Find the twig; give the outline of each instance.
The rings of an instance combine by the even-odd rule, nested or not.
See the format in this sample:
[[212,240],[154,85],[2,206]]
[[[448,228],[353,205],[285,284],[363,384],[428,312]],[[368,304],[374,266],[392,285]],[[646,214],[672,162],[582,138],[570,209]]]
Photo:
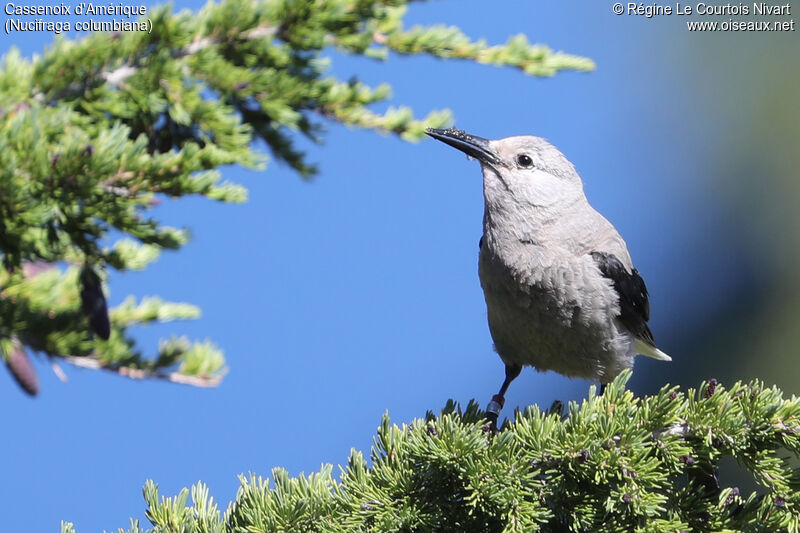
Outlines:
[[59,380],[63,383],[68,383],[68,377],[61,367],[51,356],[50,361],[51,368],[54,373]]
[[111,372],[133,379],[161,379],[176,383],[190,385],[200,387],[217,387],[221,382],[221,376],[206,377],[190,376],[174,372],[166,372],[122,366],[112,366],[106,365],[97,359],[90,356],[79,357],[75,356],[64,356],[63,359],[76,366],[96,370],[103,370]]
[[676,423],[659,430],[653,431],[653,438],[657,440],[666,435],[677,435],[683,437],[689,436],[693,434],[687,422],[680,423]]

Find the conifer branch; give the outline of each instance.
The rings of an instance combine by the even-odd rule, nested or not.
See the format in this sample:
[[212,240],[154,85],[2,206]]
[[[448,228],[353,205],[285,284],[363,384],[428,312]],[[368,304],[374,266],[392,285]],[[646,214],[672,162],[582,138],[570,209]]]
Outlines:
[[[325,531],[345,532],[436,531],[522,532],[588,531],[597,532],[641,531],[664,532],[695,531],[798,531],[800,527],[800,471],[793,466],[800,457],[800,398],[784,398],[780,390],[755,381],[726,388],[712,380],[684,393],[667,385],[655,396],[637,398],[624,387],[631,374],[626,371],[598,397],[592,388],[587,399],[569,404],[566,416],[530,407],[510,421],[495,435],[489,429],[485,415],[472,401],[464,411],[451,401],[441,413],[398,426],[384,416],[368,461],[354,450],[337,479],[330,464],[314,474],[292,478],[283,469],[273,469],[271,480],[254,475],[240,476],[241,488],[222,514],[202,482],[172,498],[161,497],[152,480],[143,488],[151,530],[132,522],[131,532]],[[751,475],[759,490],[746,495],[737,486],[710,485],[709,477],[731,483],[731,464],[720,461],[732,458]],[[716,468],[724,469],[717,479]]]
[[[103,80],[113,87],[119,87],[127,79],[138,72],[142,68],[131,62],[126,62],[112,70],[105,68],[101,69],[94,74],[93,78]],[[223,40],[210,37],[203,37],[171,53],[174,59],[187,58],[211,46],[222,44]],[[63,99],[78,96],[85,91],[87,86],[92,84],[92,77],[79,82],[74,83],[51,96],[49,103],[52,104]],[[275,35],[278,30],[277,26],[266,24],[247,31],[241,36],[245,41],[271,37]],[[34,100],[43,101],[46,96],[41,92],[36,92],[33,96]]]
[[[354,78],[342,79],[326,74],[330,49],[371,58],[385,58],[391,53],[466,60],[517,68],[530,75],[547,76],[562,70],[586,70],[592,63],[533,45],[519,36],[498,47],[472,40],[456,29],[443,26],[403,28],[406,0],[223,0],[193,12],[172,13],[168,6],[149,11],[153,32],[93,33],[78,41],[58,40],[42,55],[27,61],[12,47],[0,64],[0,262],[0,354],[22,387],[33,395],[39,389],[34,367],[27,358],[31,350],[87,368],[103,369],[135,377],[153,377],[197,385],[216,384],[225,367],[221,351],[207,343],[188,344],[150,356],[141,353],[126,333],[128,327],[155,321],[197,318],[199,309],[153,299],[109,309],[106,297],[111,272],[143,268],[165,249],[179,249],[189,240],[188,230],[164,226],[150,211],[162,199],[196,195],[224,202],[245,202],[247,189],[221,180],[220,168],[230,164],[263,169],[267,157],[256,150],[255,140],[264,140],[273,158],[287,164],[305,179],[318,170],[295,145],[298,134],[318,143],[328,123],[368,129],[414,141],[423,136],[425,127],[443,127],[451,121],[449,111],[434,111],[419,120],[409,108],[398,106],[379,113],[373,107],[391,97],[387,83],[372,88]],[[25,272],[33,265],[68,265],[38,273]],[[109,247],[108,239],[120,234],[125,238]]]

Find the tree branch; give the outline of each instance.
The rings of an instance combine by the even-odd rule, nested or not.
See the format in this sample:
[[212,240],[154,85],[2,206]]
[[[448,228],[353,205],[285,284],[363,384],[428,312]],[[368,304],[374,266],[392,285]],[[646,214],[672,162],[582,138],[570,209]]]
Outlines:
[[107,365],[92,356],[81,357],[73,356],[63,356],[64,360],[78,367],[96,370],[102,370],[133,379],[157,379],[164,380],[176,383],[201,387],[217,387],[221,382],[221,376],[214,376],[206,377],[185,375],[178,372],[170,372],[137,368],[129,367],[122,365]]

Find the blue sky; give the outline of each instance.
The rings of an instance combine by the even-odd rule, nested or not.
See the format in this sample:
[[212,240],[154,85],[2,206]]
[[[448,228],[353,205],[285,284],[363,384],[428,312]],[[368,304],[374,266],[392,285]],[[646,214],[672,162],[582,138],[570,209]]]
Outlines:
[[[279,465],[293,474],[315,471],[324,463],[344,464],[351,448],[367,451],[384,411],[400,424],[442,407],[448,399],[487,401],[502,382],[503,366],[492,350],[477,273],[477,254],[483,208],[478,165],[432,139],[411,145],[395,138],[330,124],[323,146],[306,146],[311,160],[320,163],[321,174],[306,183],[282,165],[272,165],[263,173],[227,167],[223,175],[250,188],[249,204],[225,205],[197,198],[164,203],[156,213],[170,224],[191,227],[194,240],[179,253],[166,253],[145,272],[111,276],[111,304],[130,294],[190,302],[204,309],[201,320],[138,329],[135,337],[147,348],[173,333],[212,339],[225,350],[231,372],[218,389],[199,389],[156,382],[142,382],[66,367],[70,382],[62,384],[39,358],[41,395],[32,401],[20,393],[6,373],[0,373],[1,424],[4,428],[0,512],[5,531],[54,531],[61,519],[73,520],[81,533],[127,526],[129,516],[145,521],[141,486],[152,477],[167,496],[202,479],[223,507],[235,494],[238,474],[252,471],[267,477]],[[451,108],[459,128],[489,138],[531,133],[548,138],[570,158],[583,176],[588,199],[615,224],[625,238],[651,293],[652,329],[666,352],[686,324],[716,312],[736,279],[735,246],[725,227],[725,209],[705,179],[709,151],[717,150],[725,133],[710,104],[714,95],[696,81],[692,57],[715,36],[689,36],[680,18],[650,19],[612,15],[610,2],[442,1],[411,5],[406,24],[454,24],[471,36],[498,43],[517,33],[566,52],[589,56],[598,63],[595,73],[562,73],[551,79],[531,78],[513,70],[419,57],[392,57],[385,63],[333,54],[332,72],[345,79],[356,73],[369,84],[390,81],[395,91],[391,104],[411,105],[420,117],[432,109]],[[516,406],[582,398],[590,383],[527,369],[509,390],[506,415]],[[685,378],[678,353],[676,365],[638,360],[633,384],[642,394],[656,389],[645,376],[664,382]],[[29,57],[53,39],[48,33],[2,36],[2,51],[15,44]],[[733,40],[732,54],[763,36],[746,34]],[[709,63],[722,82],[735,63]],[[689,376],[690,384],[706,376]]]

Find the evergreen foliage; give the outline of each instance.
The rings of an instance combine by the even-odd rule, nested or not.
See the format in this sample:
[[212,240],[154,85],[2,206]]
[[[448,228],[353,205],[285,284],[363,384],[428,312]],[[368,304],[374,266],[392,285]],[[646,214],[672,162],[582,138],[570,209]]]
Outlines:
[[[132,520],[128,532],[417,532],[557,532],[800,531],[800,472],[789,464],[800,456],[800,399],[784,398],[780,390],[757,381],[725,388],[712,380],[684,393],[667,385],[655,396],[638,398],[624,388],[631,373],[626,371],[598,397],[593,388],[582,403],[570,403],[564,417],[560,408],[544,411],[533,405],[494,435],[489,429],[483,413],[474,402],[463,411],[451,401],[440,414],[397,427],[384,416],[368,461],[354,450],[337,480],[328,464],[317,473],[291,478],[283,469],[274,469],[271,481],[252,474],[243,477],[235,499],[223,514],[202,482],[171,497],[161,497],[152,480],[143,488],[151,530]],[[748,494],[719,482],[730,478],[735,463],[750,473],[759,490]],[[63,523],[62,533],[74,532],[71,524]]]
[[262,140],[273,157],[307,178],[318,170],[293,143],[298,135],[320,142],[327,121],[394,134],[408,140],[418,140],[426,127],[443,127],[451,120],[448,111],[433,112],[420,121],[404,106],[376,112],[373,105],[389,98],[389,85],[370,87],[353,78],[345,81],[325,74],[328,60],[321,55],[328,49],[385,60],[390,53],[464,59],[480,63],[515,67],[530,75],[548,76],[565,69],[588,70],[592,61],[532,45],[521,35],[498,47],[471,40],[455,28],[442,26],[403,28],[406,0],[226,0],[207,4],[201,11],[172,14],[168,6],[151,11],[152,32],[96,33],[78,41],[58,40],[42,56],[27,60],[12,48],[0,65],[0,255],[4,269],[0,274],[0,353],[24,390],[35,395],[39,385],[25,348],[45,353],[49,360],[114,371],[132,377],[158,377],[198,385],[215,385],[225,371],[223,353],[212,344],[173,339],[163,343],[156,357],[145,357],[126,333],[129,325],[198,317],[198,308],[156,300],[131,300],[108,311],[103,283],[111,270],[142,269],[165,249],[177,249],[187,242],[188,231],[166,226],[147,212],[162,199],[198,195],[225,202],[244,202],[248,194],[242,186],[220,181],[219,166],[235,164],[262,169],[267,159],[257,148]]

